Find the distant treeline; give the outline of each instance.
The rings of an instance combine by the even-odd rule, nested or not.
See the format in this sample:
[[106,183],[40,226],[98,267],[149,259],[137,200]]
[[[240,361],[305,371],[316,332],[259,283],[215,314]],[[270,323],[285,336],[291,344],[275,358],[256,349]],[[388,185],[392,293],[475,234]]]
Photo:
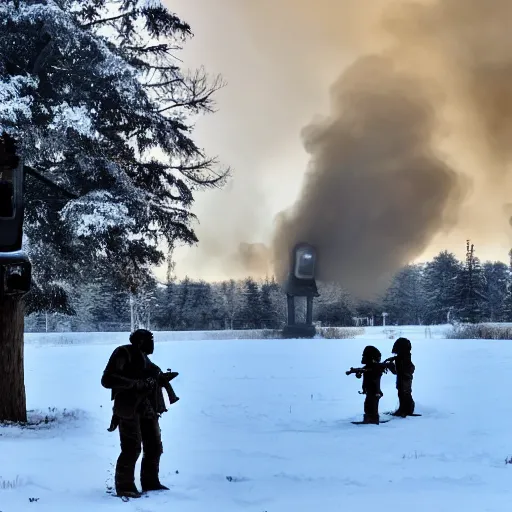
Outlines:
[[[286,322],[286,295],[274,280],[258,281],[251,279],[211,283],[186,279],[180,281],[170,280],[166,285],[153,281],[135,295],[117,289],[105,280],[77,285],[70,289],[73,314],[47,313],[32,314],[27,319],[26,328],[30,331],[118,331],[143,326],[158,330],[279,329]],[[380,325],[383,321],[382,313],[386,313],[386,325],[429,325],[456,322],[497,322],[512,321],[512,273],[510,265],[500,262],[486,262],[482,264],[475,255],[474,248],[468,244],[465,261],[459,261],[452,253],[442,252],[426,264],[407,265],[395,276],[391,285],[381,297],[371,301],[355,301],[341,286],[319,282],[320,297],[315,300],[314,320],[325,326]],[[299,319],[304,316],[304,304],[298,300]]]

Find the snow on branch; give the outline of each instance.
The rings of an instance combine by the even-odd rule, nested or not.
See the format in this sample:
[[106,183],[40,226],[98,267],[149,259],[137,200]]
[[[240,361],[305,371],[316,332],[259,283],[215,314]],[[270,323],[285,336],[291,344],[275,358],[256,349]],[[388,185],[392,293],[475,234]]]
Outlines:
[[76,237],[87,237],[103,233],[114,227],[125,228],[134,224],[133,220],[129,215],[128,208],[123,204],[116,201],[112,194],[106,191],[95,191],[70,202],[64,207],[61,213],[62,220],[68,224],[74,231]]
[[63,131],[72,128],[82,135],[94,138],[97,133],[94,129],[87,107],[83,106],[77,107],[72,107],[66,102],[65,102],[53,109],[53,121],[49,124],[49,128],[53,130],[56,129]]
[[20,124],[23,119],[29,120],[31,117],[31,111],[30,107],[34,98],[30,95],[23,95],[22,89],[35,89],[37,86],[37,80],[33,78],[24,76],[13,76],[0,80],[0,131],[6,128],[4,124]]

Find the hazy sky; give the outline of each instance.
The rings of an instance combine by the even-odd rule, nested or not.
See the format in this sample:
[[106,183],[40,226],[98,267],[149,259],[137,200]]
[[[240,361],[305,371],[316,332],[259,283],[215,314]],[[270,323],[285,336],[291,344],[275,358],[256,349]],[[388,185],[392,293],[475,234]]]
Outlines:
[[[472,178],[471,187],[461,200],[455,224],[446,223],[446,232],[432,237],[432,230],[425,233],[418,246],[427,238],[429,243],[414,258],[423,260],[446,248],[463,257],[466,238],[472,238],[480,257],[508,261],[507,252],[512,243],[507,194],[509,185],[508,163],[496,162],[491,151],[502,152],[502,148],[478,147],[484,130],[499,126],[495,140],[509,133],[490,105],[480,100],[482,95],[494,97],[503,90],[509,90],[508,75],[499,76],[500,88],[496,88],[491,74],[487,84],[470,81],[473,71],[489,65],[482,55],[493,55],[503,69],[512,66],[512,53],[503,39],[508,30],[502,19],[510,19],[508,3],[501,0],[490,1],[486,11],[477,0],[446,0],[424,12],[395,11],[391,30],[383,32],[381,12],[397,3],[391,0],[180,0],[166,0],[166,4],[191,25],[195,35],[180,55],[187,67],[203,65],[213,74],[221,73],[229,84],[217,94],[218,112],[199,120],[194,137],[206,150],[234,169],[233,179],[224,190],[197,193],[193,209],[201,223],[195,227],[200,241],[197,247],[179,249],[176,254],[178,276],[214,279],[243,276],[246,270],[238,257],[240,243],[272,243],[275,215],[304,197],[303,180],[311,156],[306,153],[301,131],[319,115],[331,115],[333,85],[340,77],[355,60],[367,54],[387,55],[387,47],[395,45],[392,56],[399,70],[414,71],[414,80],[432,78],[437,72],[446,97],[434,101],[442,104],[446,127],[435,130],[438,140],[445,128],[446,140],[438,145],[446,150],[445,164]],[[432,38],[429,22],[439,30],[435,42]],[[454,45],[454,39],[466,45],[463,52]],[[463,63],[460,72],[450,74],[459,62]],[[506,171],[491,171],[495,167],[506,167]],[[407,45],[395,44],[398,39],[407,41]],[[468,96],[468,104],[459,99]],[[502,103],[508,105],[508,95]]]

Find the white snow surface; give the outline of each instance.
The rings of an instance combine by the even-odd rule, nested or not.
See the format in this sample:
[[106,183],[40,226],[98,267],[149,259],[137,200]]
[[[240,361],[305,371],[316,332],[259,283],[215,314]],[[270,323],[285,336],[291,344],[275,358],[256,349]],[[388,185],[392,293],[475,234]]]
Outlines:
[[[111,411],[110,392],[100,386],[101,373],[114,347],[127,340],[127,334],[26,334],[25,373],[28,408],[58,418],[39,430],[7,426],[0,428],[0,511],[5,512],[116,511],[243,512],[336,512],[346,510],[405,512],[506,511],[512,498],[512,465],[504,462],[512,453],[512,403],[508,381],[512,364],[512,341],[444,340],[442,329],[432,329],[432,338],[426,338],[425,328],[367,328],[364,335],[348,340],[222,340],[181,333],[156,333],[156,348],[152,359],[165,370],[169,367],[181,373],[172,383],[180,399],[161,420],[164,449],[160,478],[171,490],[152,494],[126,503],[106,493],[107,485],[113,485],[113,467],[119,452],[118,432],[107,432]],[[362,381],[343,373],[351,366],[359,366],[363,346],[375,344],[386,358],[390,355],[393,338],[405,334],[412,340],[416,370],[413,389],[420,418],[394,419],[385,424],[356,426],[349,422],[361,418],[364,397],[358,394]],[[382,380],[381,412],[393,410],[398,405],[393,375],[387,373]]]

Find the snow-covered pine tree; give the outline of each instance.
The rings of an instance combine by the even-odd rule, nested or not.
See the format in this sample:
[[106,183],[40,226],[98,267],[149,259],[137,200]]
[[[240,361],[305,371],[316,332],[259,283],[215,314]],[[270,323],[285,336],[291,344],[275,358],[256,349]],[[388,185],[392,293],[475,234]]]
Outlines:
[[173,300],[174,312],[174,324],[173,329],[178,330],[188,330],[188,320],[190,316],[190,312],[192,297],[192,288],[193,284],[190,278],[187,275],[182,281],[177,284]]
[[241,318],[243,307],[243,296],[242,283],[231,280],[223,283],[222,282],[220,291],[223,301],[223,312],[225,319],[225,328],[233,330],[235,327],[235,321],[238,325]]
[[222,282],[218,282],[214,283],[210,283],[212,300],[212,312],[211,329],[218,330],[222,330],[227,328],[226,314],[224,293],[222,287]]
[[277,283],[274,281],[270,281],[267,279],[261,286],[261,299],[262,321],[262,327],[268,329],[279,329],[280,323],[277,309],[272,299],[272,292],[276,289]]
[[63,280],[108,275],[133,293],[145,282],[151,266],[162,262],[163,256],[157,241],[194,243],[197,239],[190,222],[195,218],[190,211],[194,190],[221,185],[227,174],[194,143],[190,135],[194,115],[212,111],[212,94],[223,85],[218,76],[211,79],[202,70],[189,72],[183,71],[174,55],[192,34],[190,27],[157,0],[4,0],[0,7],[0,127],[19,138],[29,174],[27,182],[26,235],[34,269],[35,284],[31,309],[49,308],[38,303],[53,298],[62,301],[67,297],[64,289],[50,297],[46,290]]
[[463,322],[476,323],[483,320],[483,308],[487,298],[485,294],[485,277],[479,260],[475,255],[474,246],[468,239],[467,244],[466,258],[464,266],[459,274],[457,281],[456,308],[457,319]]
[[426,311],[425,321],[429,324],[442,324],[451,322],[450,314],[456,306],[457,298],[457,280],[459,275],[462,270],[462,265],[453,254],[446,251],[442,251],[433,260],[426,263],[423,275],[423,285],[425,297],[425,307]]
[[503,308],[504,320],[508,322],[512,322],[512,250],[510,250],[509,253],[508,277],[507,282],[507,289],[506,294],[504,300]]
[[156,279],[152,276],[148,276],[145,280],[138,285],[135,293],[130,293],[129,296],[130,314],[131,320],[130,322],[132,330],[140,328],[150,329],[151,327],[152,315],[154,311],[155,299],[157,284]]
[[320,283],[319,288],[320,297],[314,303],[314,318],[322,323],[323,326],[350,326],[354,325],[354,307],[348,293],[335,283]]
[[484,293],[487,299],[484,303],[482,313],[483,319],[492,322],[501,322],[506,321],[507,317],[506,312],[506,302],[509,278],[509,270],[507,265],[502,262],[484,262],[483,271],[485,283]]
[[280,328],[286,324],[287,318],[287,298],[285,293],[281,286],[275,281],[273,277],[271,282],[270,280],[270,296],[272,304],[273,310],[275,311],[277,323],[277,328]]
[[406,325],[421,325],[424,321],[425,307],[423,287],[422,269],[422,265],[407,265],[397,273],[393,281],[384,298],[384,309],[389,315],[388,321],[393,324]]
[[243,294],[243,305],[241,315],[241,319],[243,324],[243,328],[252,329],[257,329],[261,328],[263,317],[260,289],[259,289],[258,285],[253,278],[247,278],[244,283]]
[[184,319],[188,330],[206,330],[210,329],[215,317],[212,289],[210,284],[203,281],[198,281],[189,283],[190,287],[188,305],[186,310]]
[[89,283],[83,284],[76,287],[72,294],[69,294],[71,304],[74,308],[76,313],[71,320],[72,330],[81,332],[94,331],[98,331],[98,323],[108,321],[105,317],[109,306],[107,302],[108,297],[105,297],[103,292],[103,282],[95,280]]

